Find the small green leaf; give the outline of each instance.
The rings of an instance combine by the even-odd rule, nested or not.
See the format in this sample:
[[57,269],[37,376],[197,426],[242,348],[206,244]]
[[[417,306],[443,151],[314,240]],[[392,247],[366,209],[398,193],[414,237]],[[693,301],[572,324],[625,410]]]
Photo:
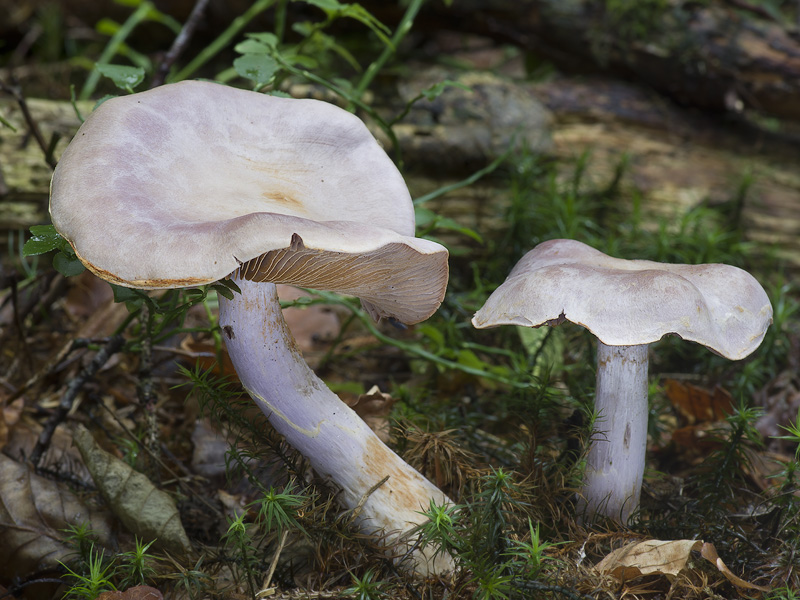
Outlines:
[[278,37],[275,34],[267,32],[258,32],[256,33],[250,33],[246,34],[247,37],[256,41],[272,49],[276,49],[279,43]]
[[237,73],[241,76],[254,81],[257,85],[265,85],[271,82],[279,68],[277,62],[271,57],[264,54],[246,54],[234,60],[233,64]]
[[59,252],[53,256],[53,267],[59,272],[66,277],[69,277],[78,275],[84,271],[85,267],[75,255],[71,255],[64,252]]
[[217,294],[224,297],[229,300],[234,300],[234,294],[233,290],[223,285],[215,284],[210,288],[217,292]]
[[32,236],[23,246],[23,256],[29,256],[43,254],[62,247],[62,242],[66,242],[55,229],[53,225],[35,225],[30,228]]
[[234,49],[237,53],[245,55],[248,54],[269,54],[274,49],[273,47],[253,39],[248,39],[237,44]]
[[359,4],[340,3],[336,0],[306,0],[306,2],[323,10],[330,19],[343,18],[351,18],[361,23],[367,27],[387,46],[391,48],[393,45],[388,36],[391,30],[368,11]]
[[144,80],[145,72],[144,68],[124,65],[117,65],[97,63],[95,67],[100,74],[111,79],[117,87],[133,94],[134,89]]
[[[216,282],[212,285],[212,289],[223,288],[238,294],[241,294],[241,290],[234,280],[230,279],[223,279]],[[229,296],[223,292],[222,295],[232,300],[232,296]]]
[[112,288],[115,302],[120,303],[120,302],[131,303],[139,305],[144,301],[144,294],[139,290],[114,284],[110,284]]

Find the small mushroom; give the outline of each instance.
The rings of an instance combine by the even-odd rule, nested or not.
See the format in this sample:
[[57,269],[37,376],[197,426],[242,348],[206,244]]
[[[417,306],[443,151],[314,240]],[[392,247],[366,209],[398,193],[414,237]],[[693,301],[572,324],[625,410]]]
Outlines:
[[589,449],[587,470],[581,497],[582,508],[590,515],[597,513],[625,522],[638,507],[645,462],[648,407],[648,345],[671,333],[700,344],[733,361],[749,356],[760,344],[772,319],[772,307],[764,290],[752,276],[738,268],[724,264],[684,265],[613,258],[574,240],[552,240],[539,245],[524,256],[471,320],[476,328],[512,325],[535,327],[558,324],[566,320],[585,327],[597,337],[597,377],[595,405],[599,420],[595,438]]
[[[283,283],[358,296],[371,316],[413,324],[429,317],[442,302],[448,277],[447,250],[436,243],[416,238],[412,199],[399,172],[358,117],[321,101],[278,98],[208,82],[184,82],[106,101],[86,120],[64,153],[53,175],[50,208],[53,223],[89,270],[112,283],[135,288],[158,289],[201,285],[229,277],[242,289],[231,300],[220,296],[220,325],[232,361],[246,390],[285,439],[305,456],[317,472],[342,488],[339,497],[365,532],[381,531],[402,555],[408,532],[425,519],[418,513],[433,499],[440,504],[450,502],[443,493],[383,444],[367,425],[316,376],[303,359],[282,317],[274,284]],[[438,573],[453,567],[451,558],[430,550],[413,552],[410,569],[422,573]]]

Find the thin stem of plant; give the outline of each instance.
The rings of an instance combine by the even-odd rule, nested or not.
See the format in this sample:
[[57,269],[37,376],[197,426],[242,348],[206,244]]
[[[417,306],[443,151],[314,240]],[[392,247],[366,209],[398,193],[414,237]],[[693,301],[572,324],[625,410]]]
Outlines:
[[203,18],[209,0],[197,0],[190,14],[181,30],[156,70],[151,82],[151,88],[157,87],[165,82],[171,68],[187,46],[195,30]]
[[413,0],[408,6],[391,40],[391,46],[385,46],[382,52],[377,59],[370,64],[355,89],[354,94],[356,98],[360,99],[363,95],[373,80],[391,57],[395,54],[399,45],[409,32],[418,13],[424,3],[424,0]]
[[124,339],[120,334],[111,337],[105,346],[101,348],[89,363],[68,385],[62,397],[56,410],[48,420],[43,429],[31,454],[30,460],[33,465],[38,465],[44,453],[47,449],[58,425],[64,420],[69,412],[78,393],[84,384],[95,375],[112,356],[121,349],[124,344]]
[[[128,38],[131,33],[136,26],[147,19],[148,15],[153,8],[153,3],[146,1],[141,3],[138,7],[119,28],[111,38],[97,61],[98,64],[107,64],[114,56],[118,51],[124,40]],[[78,97],[80,101],[89,99],[96,88],[101,76],[100,72],[94,68],[89,74]]]
[[257,0],[241,15],[235,18],[231,24],[213,41],[202,50],[193,60],[177,73],[166,79],[170,83],[184,80],[190,77],[229,44],[232,39],[257,16],[272,6],[275,0]]

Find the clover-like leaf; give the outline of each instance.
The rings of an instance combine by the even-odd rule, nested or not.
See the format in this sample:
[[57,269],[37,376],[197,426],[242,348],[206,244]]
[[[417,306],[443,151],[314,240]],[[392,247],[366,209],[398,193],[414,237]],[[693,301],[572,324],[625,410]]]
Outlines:
[[134,90],[144,80],[145,72],[144,68],[131,66],[98,63],[94,66],[100,74],[110,79],[117,87],[132,94]]

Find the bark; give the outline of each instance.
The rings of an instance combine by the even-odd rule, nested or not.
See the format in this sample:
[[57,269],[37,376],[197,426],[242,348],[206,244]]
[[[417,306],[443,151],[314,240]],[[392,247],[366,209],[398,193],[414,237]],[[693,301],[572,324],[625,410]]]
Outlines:
[[793,23],[781,21],[747,2],[669,2],[654,0],[639,2],[613,3],[596,0],[539,0],[522,3],[509,0],[464,0],[448,6],[434,2],[427,6],[432,15],[420,19],[420,27],[447,27],[456,31],[470,31],[511,43],[551,61],[566,72],[610,75],[644,83],[684,104],[708,109],[737,111],[746,108],[788,119],[800,119],[800,38]]

